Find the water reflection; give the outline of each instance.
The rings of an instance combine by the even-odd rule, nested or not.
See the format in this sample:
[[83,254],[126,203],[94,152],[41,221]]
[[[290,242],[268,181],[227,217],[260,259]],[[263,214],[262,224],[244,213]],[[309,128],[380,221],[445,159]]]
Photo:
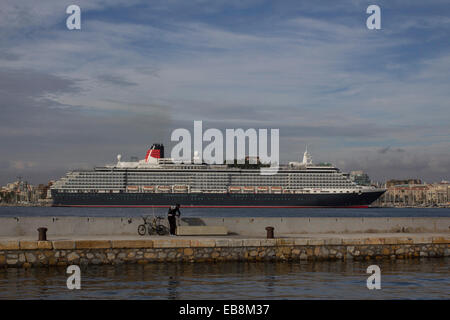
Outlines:
[[[97,298],[108,299],[360,299],[397,299],[401,298],[414,299],[450,299],[449,289],[450,285],[449,258],[444,259],[408,260],[365,262],[311,262],[289,263],[228,263],[208,264],[204,263],[186,264],[160,264],[81,267],[82,277],[82,290],[68,290],[66,286],[67,277],[65,268],[7,269],[0,269],[0,299],[93,299]],[[367,276],[366,271],[367,266],[374,263],[379,264],[382,272],[382,290],[367,290],[366,285]]]

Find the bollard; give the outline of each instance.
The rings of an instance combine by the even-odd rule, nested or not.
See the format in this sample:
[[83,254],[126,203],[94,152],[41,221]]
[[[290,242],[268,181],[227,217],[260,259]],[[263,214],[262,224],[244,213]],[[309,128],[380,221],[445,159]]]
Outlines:
[[274,237],[274,227],[269,226],[265,228],[267,232],[267,239],[273,239]]
[[47,238],[46,233],[48,229],[44,227],[42,227],[37,229],[39,233],[39,239],[37,240],[42,241],[47,241]]

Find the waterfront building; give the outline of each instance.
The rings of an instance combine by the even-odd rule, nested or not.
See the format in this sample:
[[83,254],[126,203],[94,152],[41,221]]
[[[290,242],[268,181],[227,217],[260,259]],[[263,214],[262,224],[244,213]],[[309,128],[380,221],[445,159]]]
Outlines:
[[[449,206],[450,183],[446,181],[442,181],[441,183],[435,183],[429,184],[423,183],[418,179],[411,179],[409,180],[391,180],[386,183],[386,192],[380,199],[380,205],[391,206]],[[393,184],[397,182],[406,182],[404,181],[413,182],[408,184]],[[414,183],[419,182],[421,183]]]

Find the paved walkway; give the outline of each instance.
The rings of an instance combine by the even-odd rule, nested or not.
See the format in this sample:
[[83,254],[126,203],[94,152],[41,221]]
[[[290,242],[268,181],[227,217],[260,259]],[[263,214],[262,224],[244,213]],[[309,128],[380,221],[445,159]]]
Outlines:
[[[408,238],[414,240],[423,240],[429,238],[431,243],[431,238],[441,238],[450,239],[450,233],[365,233],[343,234],[335,234],[331,233],[325,234],[275,234],[275,238],[287,238],[320,240],[339,239],[343,240],[354,239],[370,239],[375,238],[379,239],[388,238]],[[201,239],[210,239],[214,240],[229,239],[265,239],[265,237],[260,237],[240,235],[216,236],[150,236],[128,235],[113,235],[115,236],[102,235],[94,236],[90,235],[68,236],[70,237],[60,236],[54,236],[48,235],[48,241],[70,240],[74,241],[81,240],[147,240],[170,239],[190,240]],[[18,236],[14,237],[10,236],[0,236],[0,241],[37,240],[37,234],[36,237],[24,236]]]

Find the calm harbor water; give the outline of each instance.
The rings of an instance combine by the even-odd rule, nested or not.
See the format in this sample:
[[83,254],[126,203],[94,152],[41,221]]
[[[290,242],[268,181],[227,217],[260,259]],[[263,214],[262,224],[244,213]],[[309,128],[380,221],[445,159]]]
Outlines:
[[[225,208],[181,208],[182,216],[201,217],[209,216],[214,217],[317,217],[450,217],[450,208],[365,208],[361,209],[355,208],[290,208],[286,209],[266,208],[262,209],[248,208],[239,208],[235,209]],[[88,208],[66,207],[0,207],[0,216],[8,216],[12,217],[21,216],[106,216],[133,217],[152,214],[165,216],[167,213],[167,208]]]
[[[450,299],[449,258],[438,259],[365,262],[312,262],[290,263],[249,263],[241,262],[213,264],[200,263],[192,264],[159,264],[108,266],[89,266],[81,269],[81,290],[67,290],[65,268],[7,269],[0,270],[0,299],[196,299],[368,299]],[[368,290],[366,286],[367,277],[366,270],[369,265],[376,263],[381,267],[381,290]]]

